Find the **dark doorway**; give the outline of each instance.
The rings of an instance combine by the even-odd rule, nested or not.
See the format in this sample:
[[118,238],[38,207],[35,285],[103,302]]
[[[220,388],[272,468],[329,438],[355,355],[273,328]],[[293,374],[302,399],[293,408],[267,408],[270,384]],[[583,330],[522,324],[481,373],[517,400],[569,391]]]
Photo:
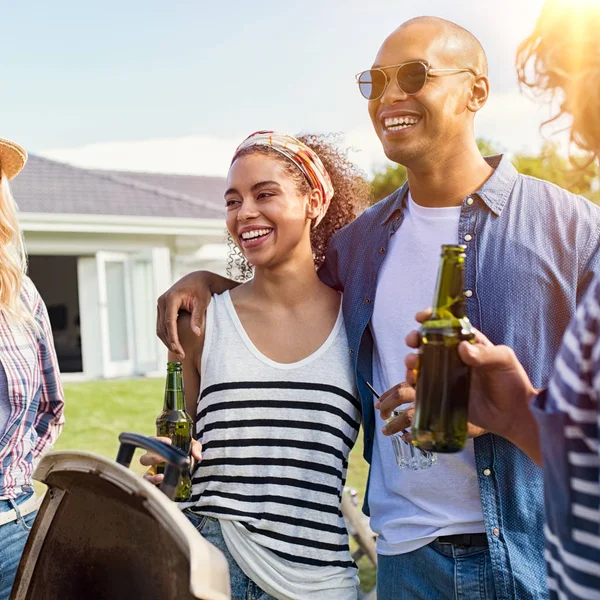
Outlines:
[[34,255],[29,257],[29,269],[28,273],[41,295],[47,307],[52,328],[57,355],[61,372],[66,373],[83,371],[79,319],[79,308],[77,262],[77,256],[58,256]]

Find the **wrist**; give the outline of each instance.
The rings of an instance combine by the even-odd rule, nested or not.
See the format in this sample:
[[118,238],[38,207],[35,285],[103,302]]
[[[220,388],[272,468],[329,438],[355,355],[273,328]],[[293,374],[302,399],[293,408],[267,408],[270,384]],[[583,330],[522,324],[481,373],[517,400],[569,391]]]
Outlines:
[[537,421],[530,407],[540,391],[531,388],[528,393],[526,401],[519,404],[519,408],[514,414],[510,421],[510,425],[506,432],[499,434],[521,449],[528,444],[533,439],[537,439],[537,432],[538,428]]

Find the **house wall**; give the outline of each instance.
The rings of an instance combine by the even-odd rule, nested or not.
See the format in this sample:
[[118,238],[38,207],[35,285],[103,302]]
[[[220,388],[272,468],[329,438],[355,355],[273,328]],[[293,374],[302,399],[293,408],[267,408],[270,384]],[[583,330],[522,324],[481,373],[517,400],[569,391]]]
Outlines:
[[[157,248],[169,248],[171,258],[169,285],[192,271],[204,269],[224,275],[226,271],[227,247],[222,233],[213,237],[123,234],[104,234],[63,232],[25,231],[25,242],[28,253],[38,255],[53,255],[94,256],[99,251],[122,252],[135,252],[150,251]],[[166,290],[167,286],[163,289],[158,289],[159,294]]]
[[[62,303],[68,298],[68,335],[76,334],[75,318],[81,309],[80,329],[84,376],[90,378],[115,376],[114,370],[104,356],[108,339],[101,315],[99,265],[107,252],[131,257],[131,261],[151,260],[153,271],[151,291],[140,296],[140,285],[130,292],[131,296],[128,301],[135,311],[133,360],[130,372],[118,374],[127,376],[144,373],[162,373],[167,352],[158,339],[154,337],[156,297],[165,291],[175,281],[193,270],[206,269],[221,273],[225,272],[226,247],[221,242],[222,234],[213,236],[155,235],[112,233],[41,231],[25,231],[26,248],[31,258],[31,278],[44,290],[43,297],[47,305]],[[146,351],[153,342],[157,345],[155,361],[150,360],[152,353]],[[142,314],[140,306],[148,307],[148,314]]]

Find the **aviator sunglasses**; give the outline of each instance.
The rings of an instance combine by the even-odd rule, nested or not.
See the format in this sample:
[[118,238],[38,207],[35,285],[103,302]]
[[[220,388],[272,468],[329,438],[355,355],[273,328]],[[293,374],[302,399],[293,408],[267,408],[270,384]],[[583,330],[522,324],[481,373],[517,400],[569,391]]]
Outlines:
[[[405,63],[383,67],[387,69],[396,68],[395,75],[398,87],[407,95],[414,95],[421,91],[429,77],[440,76],[468,72],[477,77],[476,72],[468,68],[442,69],[434,69],[424,62],[418,61],[412,61]],[[382,97],[390,81],[383,68],[372,68],[357,74],[356,79],[361,93],[366,100],[375,100]]]

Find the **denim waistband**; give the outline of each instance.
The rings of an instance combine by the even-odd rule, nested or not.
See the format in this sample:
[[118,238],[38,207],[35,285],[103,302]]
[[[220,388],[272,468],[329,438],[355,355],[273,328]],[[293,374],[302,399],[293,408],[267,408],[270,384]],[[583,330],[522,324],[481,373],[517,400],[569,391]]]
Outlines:
[[21,505],[32,497],[34,492],[32,491],[26,491],[13,499],[8,499],[0,500],[0,513],[7,512],[14,509],[13,502],[17,505]]

